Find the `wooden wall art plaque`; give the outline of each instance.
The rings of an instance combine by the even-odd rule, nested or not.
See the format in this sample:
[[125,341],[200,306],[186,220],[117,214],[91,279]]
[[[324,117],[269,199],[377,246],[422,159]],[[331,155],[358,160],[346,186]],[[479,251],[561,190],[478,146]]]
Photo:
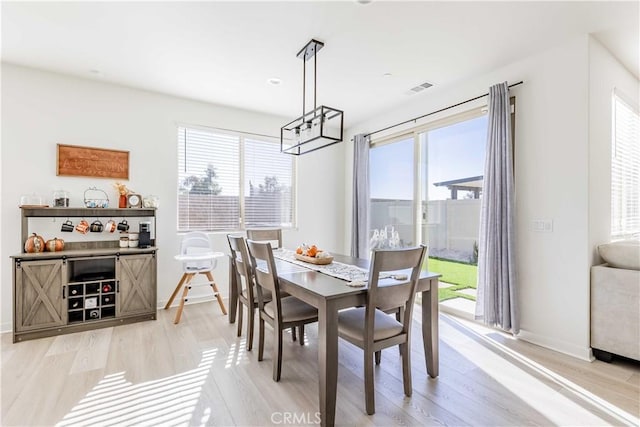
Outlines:
[[107,178],[129,179],[129,151],[125,151],[68,145],[61,144],[57,144],[57,176],[77,176]]

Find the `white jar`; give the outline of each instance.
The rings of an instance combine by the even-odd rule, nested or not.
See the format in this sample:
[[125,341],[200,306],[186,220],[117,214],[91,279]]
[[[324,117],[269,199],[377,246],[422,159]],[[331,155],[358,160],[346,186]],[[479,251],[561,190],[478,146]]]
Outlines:
[[139,240],[137,239],[129,239],[128,242],[128,247],[133,248],[134,248],[138,247],[139,243]]
[[159,206],[159,200],[158,196],[153,195],[149,195],[143,198],[143,207],[148,208],[158,208]]
[[120,247],[123,248],[129,247],[129,238],[127,237],[120,237],[119,244]]

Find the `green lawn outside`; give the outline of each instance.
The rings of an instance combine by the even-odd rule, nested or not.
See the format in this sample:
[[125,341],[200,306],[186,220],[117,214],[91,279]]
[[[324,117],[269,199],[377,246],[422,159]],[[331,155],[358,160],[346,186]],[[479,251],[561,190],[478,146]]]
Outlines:
[[448,283],[453,286],[439,289],[439,301],[460,297],[475,301],[475,297],[455,291],[471,288],[476,289],[477,281],[477,266],[473,265],[439,259],[429,258],[427,269],[432,272],[436,272],[441,274],[440,282]]

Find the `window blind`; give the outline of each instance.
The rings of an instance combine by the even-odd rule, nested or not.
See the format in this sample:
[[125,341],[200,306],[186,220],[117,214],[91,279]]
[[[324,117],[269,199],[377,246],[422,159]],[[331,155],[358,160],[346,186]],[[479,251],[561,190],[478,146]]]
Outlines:
[[280,153],[277,141],[257,139],[241,133],[231,133],[210,129],[178,127],[178,231],[229,231],[258,226],[292,227],[294,215],[294,158]]
[[282,227],[291,227],[293,223],[293,160],[290,155],[285,155],[280,152],[279,144],[246,138],[244,147],[245,155],[244,167],[245,181],[245,224],[246,228],[275,226]]
[[613,238],[623,238],[640,232],[640,116],[637,109],[614,92],[613,102],[611,180],[611,233]]

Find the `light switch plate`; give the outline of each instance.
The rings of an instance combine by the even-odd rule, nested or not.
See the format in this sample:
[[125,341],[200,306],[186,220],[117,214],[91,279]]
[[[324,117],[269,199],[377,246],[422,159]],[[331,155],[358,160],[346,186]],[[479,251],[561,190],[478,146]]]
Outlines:
[[553,220],[539,219],[533,221],[533,230],[537,232],[552,232],[553,230]]

